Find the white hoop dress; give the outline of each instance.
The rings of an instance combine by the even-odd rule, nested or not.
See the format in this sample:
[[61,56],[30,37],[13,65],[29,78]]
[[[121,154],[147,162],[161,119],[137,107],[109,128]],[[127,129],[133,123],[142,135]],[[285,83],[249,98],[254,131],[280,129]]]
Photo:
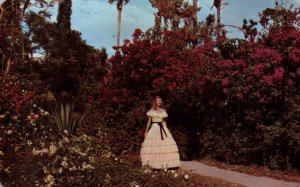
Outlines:
[[147,116],[152,118],[152,125],[145,138],[141,148],[141,160],[143,166],[147,165],[155,169],[161,169],[176,168],[180,166],[180,161],[178,149],[177,145],[172,136],[165,123],[162,123],[163,119],[167,117],[168,115],[164,109],[162,113],[152,109],[147,112]]

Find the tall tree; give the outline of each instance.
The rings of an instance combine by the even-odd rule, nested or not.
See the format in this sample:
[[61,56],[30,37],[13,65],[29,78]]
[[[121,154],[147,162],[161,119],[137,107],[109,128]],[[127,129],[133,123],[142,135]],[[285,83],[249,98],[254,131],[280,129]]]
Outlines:
[[214,0],[214,2],[213,6],[216,7],[217,13],[217,38],[219,38],[221,34],[221,12],[222,0]]
[[163,18],[164,20],[164,29],[168,29],[168,22],[170,21],[172,25],[172,30],[177,29],[183,14],[185,7],[186,9],[187,3],[183,1],[185,0],[149,0],[151,4],[153,7],[158,9],[158,13],[157,14],[158,16]]
[[59,42],[58,49],[52,56],[56,56],[64,58],[65,60],[69,58],[68,50],[69,51],[70,50],[68,41],[67,36],[71,31],[71,25],[72,5],[72,0],[61,0],[59,3],[58,13],[57,18],[57,26],[59,34],[59,37],[60,39],[56,41]]
[[121,25],[121,17],[122,13],[123,5],[128,3],[130,1],[128,0],[111,0],[107,1],[111,4],[114,4],[112,3],[117,2],[118,18],[118,25],[117,40],[117,46],[120,46],[120,41]]
[[56,0],[47,1],[41,0],[5,0],[0,7],[0,64],[1,62],[2,71],[7,75],[10,71],[11,67],[15,62],[24,61],[26,57],[31,50],[28,44],[28,40],[29,40],[23,30],[21,25],[24,20],[25,12],[32,7],[37,7],[43,9],[47,9],[48,7],[53,6]]
[[59,6],[57,20],[57,24],[60,31],[60,32],[65,33],[71,30],[71,23],[72,5],[72,0],[62,0],[61,2],[60,0]]
[[194,12],[193,16],[194,24],[194,29],[197,25],[197,21],[198,23],[197,19],[198,5],[198,0],[193,0],[193,6]]

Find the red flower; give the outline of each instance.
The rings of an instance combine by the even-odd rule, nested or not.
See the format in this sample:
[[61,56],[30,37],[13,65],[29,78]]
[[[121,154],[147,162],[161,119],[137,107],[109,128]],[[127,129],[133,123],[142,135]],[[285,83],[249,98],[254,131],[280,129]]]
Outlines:
[[273,79],[276,81],[280,81],[283,77],[284,69],[282,67],[279,67],[275,68],[275,73],[273,75]]
[[244,85],[243,90],[244,93],[248,93],[249,91],[249,87],[245,86]]
[[253,77],[251,76],[246,79],[248,83],[249,82],[252,82],[253,81]]
[[245,66],[245,62],[242,60],[235,60],[235,66],[239,67],[242,66],[244,67]]
[[224,88],[223,91],[223,93],[227,94],[229,91],[229,89],[228,88]]
[[294,62],[299,62],[299,56],[298,56],[294,53],[289,53],[288,55],[290,59]]
[[264,103],[265,101],[264,97],[262,97],[259,99],[259,103]]
[[260,70],[261,70],[266,66],[264,64],[260,63],[258,64],[256,64],[254,65],[255,69]]
[[253,75],[258,76],[261,74],[261,71],[257,69],[253,72]]
[[143,65],[145,65],[149,62],[145,59],[143,59],[139,62]]
[[244,98],[243,94],[241,93],[239,93],[236,95],[239,100],[243,100]]
[[289,80],[287,82],[288,86],[292,86],[293,82],[291,79],[287,79]]
[[89,95],[88,97],[87,95],[87,101],[90,105],[91,104],[95,101],[94,100],[93,96]]
[[228,78],[224,78],[222,81],[222,86],[225,87],[229,85],[229,81]]
[[133,38],[137,38],[141,36],[143,32],[142,33],[141,29],[135,29],[135,31],[132,36]]
[[294,78],[296,77],[296,74],[292,72],[290,72],[289,75]]
[[300,68],[297,68],[296,72],[297,76],[300,76]]
[[115,96],[112,100],[113,103],[118,103],[119,101]]

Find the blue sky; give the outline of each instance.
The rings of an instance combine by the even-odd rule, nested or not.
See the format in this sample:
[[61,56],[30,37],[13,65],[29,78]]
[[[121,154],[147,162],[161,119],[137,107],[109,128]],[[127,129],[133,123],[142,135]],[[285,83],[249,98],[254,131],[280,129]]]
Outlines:
[[[87,41],[87,43],[98,48],[105,47],[109,55],[115,54],[112,46],[116,44],[117,22],[117,15],[116,4],[110,5],[107,0],[73,0],[72,28],[81,32],[83,39]],[[154,24],[154,14],[157,10],[151,7],[149,0],[131,0],[128,4],[124,6],[122,14],[121,35],[121,42],[125,39],[131,39],[131,36],[136,27],[144,31],[153,26]],[[258,20],[258,13],[268,7],[274,7],[274,0],[224,0],[222,1],[230,3],[222,9],[222,24],[229,24],[241,26],[244,18]],[[211,8],[213,0],[198,0],[198,6],[202,6],[202,10],[198,14],[198,21],[204,20],[209,13],[215,13],[215,10]],[[234,29],[228,28],[230,37],[241,37],[242,33]],[[300,0],[284,0],[289,4],[293,4],[298,8],[300,5]],[[56,19],[57,6],[52,9],[52,20],[55,21]],[[185,0],[191,3],[193,0]]]

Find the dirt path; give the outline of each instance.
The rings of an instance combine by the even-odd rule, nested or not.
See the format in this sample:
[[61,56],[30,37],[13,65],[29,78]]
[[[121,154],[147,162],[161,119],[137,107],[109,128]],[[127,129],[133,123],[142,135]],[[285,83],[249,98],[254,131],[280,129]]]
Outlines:
[[208,166],[196,161],[181,161],[181,165],[180,168],[187,170],[200,175],[213,177],[236,183],[247,186],[248,187],[300,187],[300,184],[293,182],[282,181],[270,178],[264,177],[259,177],[246,174],[242,173],[225,170],[214,167]]

